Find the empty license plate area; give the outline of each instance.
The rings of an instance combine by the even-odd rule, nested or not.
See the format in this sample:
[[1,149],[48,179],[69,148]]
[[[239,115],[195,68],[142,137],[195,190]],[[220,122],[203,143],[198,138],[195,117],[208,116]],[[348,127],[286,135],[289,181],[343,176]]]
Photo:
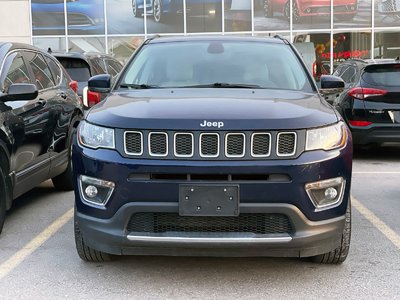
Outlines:
[[179,214],[182,216],[239,216],[239,185],[180,185],[179,198]]

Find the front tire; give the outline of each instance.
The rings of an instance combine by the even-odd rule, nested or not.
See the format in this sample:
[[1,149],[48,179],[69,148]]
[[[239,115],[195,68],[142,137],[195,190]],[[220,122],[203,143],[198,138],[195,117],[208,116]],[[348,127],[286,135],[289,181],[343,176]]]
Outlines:
[[[299,11],[299,9],[295,0],[293,0],[293,7],[292,11],[293,15],[293,19],[292,20],[293,24],[297,24],[300,22],[301,18]],[[288,19],[286,20],[290,21],[290,2],[289,0],[285,3],[284,10],[284,16]]]
[[271,0],[264,0],[264,7],[263,5],[264,11],[264,16],[267,18],[272,18],[273,16],[273,9],[272,5]]
[[77,252],[79,256],[83,261],[90,262],[103,262],[110,261],[111,259],[111,255],[94,249],[86,245],[83,239],[82,235],[80,231],[79,224],[77,220],[76,213],[76,208],[75,206],[74,217],[74,227],[75,243]]
[[134,17],[137,18],[141,18],[143,14],[143,11],[138,9],[136,0],[132,0],[132,12]]
[[155,22],[160,23],[163,18],[162,15],[162,7],[161,0],[154,0],[153,3],[153,17],[155,21]]
[[340,246],[333,250],[329,252],[319,255],[310,258],[314,262],[324,264],[341,264],[346,260],[348,253],[350,245],[351,235],[351,205],[349,201],[345,216],[345,224],[342,235],[341,242]]

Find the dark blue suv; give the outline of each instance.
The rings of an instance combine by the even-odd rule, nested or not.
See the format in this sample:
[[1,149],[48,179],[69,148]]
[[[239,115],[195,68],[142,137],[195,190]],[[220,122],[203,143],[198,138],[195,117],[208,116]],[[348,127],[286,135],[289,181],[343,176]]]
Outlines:
[[[89,91],[110,93],[107,99],[91,109],[80,124],[73,150],[73,166],[76,202],[75,223],[75,240],[79,256],[85,261],[104,261],[115,255],[266,256],[311,257],[316,261],[326,263],[341,263],[346,259],[350,241],[350,194],[352,159],[352,144],[350,132],[338,113],[323,99],[300,56],[289,42],[279,37],[273,38],[204,36],[196,37],[148,38],[132,57],[112,87],[110,75],[99,75],[89,79]],[[325,91],[343,88],[343,80],[333,76],[323,76],[320,88]]]

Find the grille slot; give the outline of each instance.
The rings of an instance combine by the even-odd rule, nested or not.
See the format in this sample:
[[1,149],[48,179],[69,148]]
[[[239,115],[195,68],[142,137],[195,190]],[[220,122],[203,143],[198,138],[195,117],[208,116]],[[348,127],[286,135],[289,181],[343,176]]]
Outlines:
[[200,156],[203,157],[218,157],[219,155],[219,135],[216,133],[204,133],[200,134]]
[[152,132],[150,133],[149,134],[149,154],[152,156],[167,156],[168,154],[168,136],[166,133],[160,132]]
[[280,214],[241,214],[236,217],[208,217],[198,216],[194,217],[180,216],[176,213],[136,213],[132,215],[127,226],[127,232],[155,233],[176,232],[242,232],[258,234],[268,234],[291,233],[293,230],[290,220],[286,215]]
[[194,139],[193,134],[189,133],[176,133],[174,136],[174,155],[177,157],[192,157],[194,154]]
[[252,133],[251,150],[251,155],[254,157],[266,157],[270,156],[271,152],[271,134],[267,133],[254,133],[253,135]]
[[242,133],[227,133],[225,139],[225,153],[226,157],[243,157],[245,154],[245,135]]
[[143,153],[143,136],[141,132],[133,131],[127,131],[124,133],[125,137],[125,152],[130,155],[142,155]]
[[277,139],[278,139],[277,150],[277,155],[280,156],[290,156],[295,154],[296,150],[296,134],[293,132],[281,132],[283,133],[279,133]]

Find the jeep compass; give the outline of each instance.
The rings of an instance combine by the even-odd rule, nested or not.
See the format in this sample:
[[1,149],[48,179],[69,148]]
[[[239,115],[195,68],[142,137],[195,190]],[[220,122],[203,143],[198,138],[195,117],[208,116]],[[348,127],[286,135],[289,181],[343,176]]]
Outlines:
[[[105,261],[111,255],[262,256],[311,257],[317,262],[340,263],[346,259],[350,241],[350,193],[352,158],[352,144],[350,132],[338,113],[323,98],[300,56],[290,43],[279,37],[273,38],[203,36],[199,37],[172,37],[150,38],[137,50],[112,86],[110,75],[98,75],[89,79],[89,91],[110,93],[106,100],[94,106],[80,124],[72,153],[76,204],[74,227],[77,252],[84,261]],[[344,87],[343,80],[333,76],[322,76],[321,89],[325,91]]]

